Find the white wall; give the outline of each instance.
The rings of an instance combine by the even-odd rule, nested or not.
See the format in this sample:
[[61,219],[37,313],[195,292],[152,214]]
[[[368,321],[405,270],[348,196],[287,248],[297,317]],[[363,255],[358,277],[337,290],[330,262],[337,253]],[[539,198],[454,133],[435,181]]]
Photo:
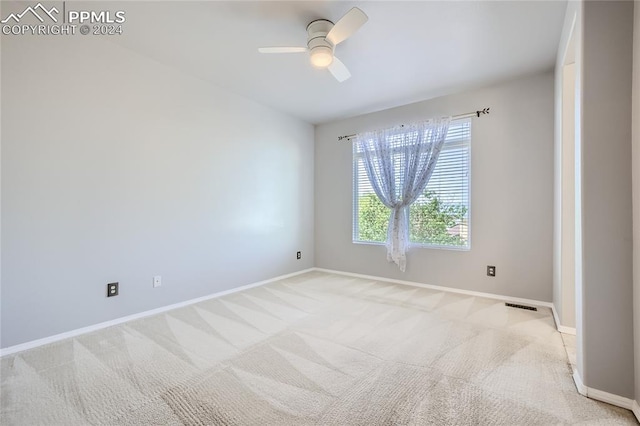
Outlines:
[[636,5],[634,12],[633,70],[632,97],[632,161],[633,179],[632,183],[633,191],[633,270],[634,287],[633,291],[634,297],[634,348],[635,370],[635,397],[636,401],[640,400],[640,6]]
[[[437,285],[547,301],[552,300],[553,163],[553,74],[549,72],[519,79],[488,88],[426,101],[322,125],[316,127],[315,160],[315,259],[317,267],[360,273]],[[337,136],[419,120],[442,114],[459,114],[484,107],[491,107],[491,114],[473,120],[472,129],[471,195],[471,251],[462,251],[413,248],[408,252],[406,273],[401,273],[394,264],[387,263],[383,246],[352,243],[352,147],[350,142],[337,142]],[[486,265],[497,265],[497,277],[491,278],[486,276]]]
[[[97,37],[24,37],[2,38],[2,256],[1,348],[227,289],[313,266],[313,126],[169,68]],[[106,299],[106,283],[119,281],[120,296]],[[152,289],[152,276],[163,276],[163,286]],[[302,261],[294,259],[297,250],[303,251]]]

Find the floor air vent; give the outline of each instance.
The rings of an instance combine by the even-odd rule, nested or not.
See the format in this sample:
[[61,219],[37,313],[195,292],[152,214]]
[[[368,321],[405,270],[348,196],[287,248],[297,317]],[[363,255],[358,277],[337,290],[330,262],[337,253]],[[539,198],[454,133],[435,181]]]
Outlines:
[[526,310],[537,311],[537,308],[535,307],[528,306],[524,305],[509,303],[508,302],[504,304],[508,307],[510,307],[517,308]]

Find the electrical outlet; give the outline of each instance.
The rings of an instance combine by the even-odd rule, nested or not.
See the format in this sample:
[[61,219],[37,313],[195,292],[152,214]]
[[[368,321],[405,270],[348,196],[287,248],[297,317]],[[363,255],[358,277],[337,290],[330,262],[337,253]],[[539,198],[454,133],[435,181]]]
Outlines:
[[111,283],[107,284],[107,297],[111,297],[116,296],[118,295],[119,285],[118,281],[114,283]]
[[154,276],[153,281],[153,286],[154,288],[159,287],[162,285],[162,280],[161,276]]
[[301,258],[301,251],[298,251],[296,255],[296,257],[299,261]]
[[494,266],[487,266],[487,276],[494,277],[496,276],[496,267]]

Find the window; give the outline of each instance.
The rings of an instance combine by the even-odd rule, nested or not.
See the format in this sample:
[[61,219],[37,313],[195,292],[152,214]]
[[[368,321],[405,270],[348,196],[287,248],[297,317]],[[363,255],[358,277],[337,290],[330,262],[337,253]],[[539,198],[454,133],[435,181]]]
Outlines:
[[[422,246],[465,249],[470,247],[469,201],[470,143],[471,119],[459,119],[451,122],[447,136],[434,171],[424,192],[410,208],[409,221],[410,243]],[[363,163],[363,153],[358,151],[357,144],[354,144],[353,161],[354,198],[353,215],[353,241],[364,243],[384,243],[386,239],[387,229],[390,212],[377,197],[370,184]]]

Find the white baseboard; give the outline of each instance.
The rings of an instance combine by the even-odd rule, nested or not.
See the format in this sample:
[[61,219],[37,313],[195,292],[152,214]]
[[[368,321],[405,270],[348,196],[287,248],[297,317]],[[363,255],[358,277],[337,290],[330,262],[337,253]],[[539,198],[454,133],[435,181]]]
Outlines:
[[177,303],[111,320],[47,337],[0,349],[0,357],[2,357],[62,340],[102,329],[137,319],[165,312],[171,310],[190,305],[203,301],[260,286],[276,281],[299,275],[304,273],[313,271],[315,268],[307,269],[288,274],[283,275],[262,281],[223,291]]
[[555,308],[555,304],[554,306],[553,303],[551,308],[553,313],[554,320],[556,324],[556,327],[558,331],[565,334],[576,335],[576,329],[571,327],[568,327],[561,325],[559,318],[559,317]]
[[409,281],[393,279],[361,274],[321,268],[312,268],[316,271],[336,274],[372,280],[389,282],[441,291],[494,299],[521,304],[552,308],[553,306],[551,302],[545,302],[531,299],[519,298],[489,293],[480,292],[461,289],[432,285]]
[[589,398],[604,402],[613,405],[633,411],[638,419],[638,413],[637,408],[639,408],[637,404],[634,400],[607,392],[588,387],[583,382],[578,371],[574,369],[573,378],[574,382],[579,393]]
[[576,330],[577,329],[560,325],[558,327],[557,325],[557,330],[561,333],[562,333],[575,336],[576,334]]
[[588,396],[588,389],[584,384],[577,370],[574,369],[572,377],[576,386],[577,390],[581,395]]
[[637,401],[634,400],[632,403],[632,411],[634,414],[637,420],[640,421],[640,407],[637,402]]

